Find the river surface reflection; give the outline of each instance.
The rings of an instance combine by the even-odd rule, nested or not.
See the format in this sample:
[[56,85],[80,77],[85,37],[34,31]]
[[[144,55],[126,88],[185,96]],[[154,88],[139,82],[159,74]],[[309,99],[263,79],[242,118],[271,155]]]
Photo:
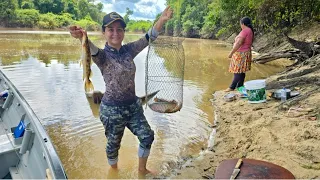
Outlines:
[[[18,31],[6,30],[8,31],[0,31],[0,57],[2,70],[20,91],[38,116],[51,138],[65,168],[69,178],[140,178],[137,172],[138,158],[137,153],[138,139],[127,130],[125,131],[119,155],[119,171],[110,171],[108,166],[105,152],[106,140],[104,134],[104,129],[99,119],[98,106],[85,97],[82,78],[82,68],[79,64],[81,43],[66,32]],[[172,164],[180,159],[192,156],[197,156],[201,150],[206,148],[214,117],[213,111],[210,100],[214,91],[227,88],[232,79],[232,74],[227,72],[229,61],[227,57],[231,47],[222,42],[213,40],[185,39],[183,43],[185,55],[184,105],[181,111],[173,114],[162,114],[151,111],[149,108],[145,109],[145,114],[152,128],[155,132],[155,139],[149,159],[149,168],[157,170],[170,170]],[[263,65],[253,64],[253,68],[247,75],[247,80],[265,78],[282,70],[284,65],[277,63],[269,65]],[[137,67],[136,80],[136,91],[138,96],[144,95],[145,61],[147,50],[145,49],[134,59]],[[99,70],[96,65],[92,65],[93,75],[92,80],[96,90],[104,91],[104,83]],[[89,38],[99,47],[104,47],[104,40],[100,33],[89,33]],[[141,35],[126,35],[125,43],[139,38]]]

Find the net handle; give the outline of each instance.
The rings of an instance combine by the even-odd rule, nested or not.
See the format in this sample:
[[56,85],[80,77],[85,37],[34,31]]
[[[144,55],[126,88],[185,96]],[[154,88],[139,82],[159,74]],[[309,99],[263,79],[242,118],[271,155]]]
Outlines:
[[[147,85],[148,81],[148,77],[149,59],[150,45],[152,42],[151,37],[149,37],[148,49],[146,59],[145,76],[145,90],[146,104],[146,108],[144,109],[147,109],[147,102],[149,101],[148,96]],[[154,21],[152,25],[151,29],[150,33],[151,32],[150,36],[152,36],[153,32],[153,28],[155,24],[159,19],[161,17],[162,13],[161,14],[158,18],[157,17]],[[181,17],[179,12],[178,16],[179,22],[178,20],[179,26],[180,28],[181,26]],[[180,6],[176,8],[181,8],[181,0],[178,0],[178,4]],[[178,37],[181,36],[181,28],[179,31]],[[185,62],[184,61],[183,64],[183,68],[185,64]],[[156,4],[158,4],[158,0],[156,2]],[[184,81],[184,76],[183,79]],[[177,10],[176,12],[178,12]]]
[[[150,46],[151,42],[152,44],[151,37],[149,37],[148,49],[146,59],[145,75],[145,93],[146,101],[146,105],[145,109],[147,109],[148,105],[147,104],[148,100],[149,102],[147,89],[148,75],[148,64],[149,58]],[[153,32],[153,28],[155,24],[159,19],[160,15],[158,18],[156,18],[151,27],[151,34],[150,34],[151,36]],[[156,4],[158,4],[158,0],[156,2]]]

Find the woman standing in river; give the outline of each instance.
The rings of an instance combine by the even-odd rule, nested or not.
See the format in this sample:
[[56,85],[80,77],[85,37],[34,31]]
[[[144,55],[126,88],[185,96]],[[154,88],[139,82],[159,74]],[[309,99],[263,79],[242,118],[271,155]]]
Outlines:
[[[140,142],[138,151],[139,163],[138,168],[139,172],[146,174],[151,172],[146,167],[149,154],[154,138],[154,132],[151,128],[144,115],[141,99],[136,96],[135,87],[135,79],[136,67],[133,60],[142,50],[148,46],[150,40],[153,41],[156,39],[164,24],[171,18],[173,13],[172,9],[168,6],[163,12],[153,27],[140,39],[130,43],[122,44],[125,34],[126,24],[122,16],[115,12],[112,12],[104,16],[102,24],[102,32],[106,40],[105,48],[101,49],[96,46],[89,40],[89,44],[92,60],[99,68],[105,81],[106,90],[102,98],[100,106],[100,119],[105,129],[105,134],[108,141],[106,148],[108,162],[113,169],[118,168],[118,154],[125,128],[127,127],[133,134],[137,136]],[[86,33],[81,27],[71,26],[69,31],[73,37],[81,40],[82,36]]]
[[243,17],[240,21],[240,25],[242,30],[236,38],[232,49],[228,57],[232,59],[231,60],[229,68],[229,72],[233,73],[234,77],[232,82],[230,86],[225,90],[226,92],[233,91],[235,88],[243,86],[243,85],[245,78],[245,73],[251,69],[251,62],[252,58],[251,47],[253,42],[254,36],[253,25],[252,27],[251,19],[247,17]]

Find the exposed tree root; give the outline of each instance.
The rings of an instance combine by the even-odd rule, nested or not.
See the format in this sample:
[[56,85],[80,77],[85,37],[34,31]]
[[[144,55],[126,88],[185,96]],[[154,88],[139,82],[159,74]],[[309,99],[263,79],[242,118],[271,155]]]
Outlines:
[[286,50],[280,51],[269,53],[263,54],[253,59],[253,62],[260,63],[258,64],[263,64],[268,62],[282,58],[299,59],[300,59],[302,55],[303,59],[305,55],[299,50],[296,50],[292,49],[290,50]]
[[266,88],[269,89],[280,89],[284,87],[287,88],[291,88],[300,86],[308,84],[311,84],[320,86],[320,80],[319,76],[313,76],[309,77],[298,77],[286,80],[280,81],[275,80],[268,83]]
[[317,87],[315,87],[310,90],[307,91],[303,94],[292,98],[287,100],[287,101],[284,102],[279,104],[278,107],[279,110],[283,109],[287,109],[287,107],[289,107],[293,106],[297,104],[299,104],[299,102],[307,98],[311,95],[317,92],[320,92],[319,86]]
[[281,76],[278,78],[276,79],[279,80],[294,78],[299,77],[305,75],[316,71],[320,69],[320,64],[317,65],[311,68],[305,69],[302,70],[297,72],[282,76]]
[[318,54],[320,54],[320,42],[309,42],[299,41],[291,38],[284,34],[287,40],[295,49],[286,50],[263,54],[253,59],[253,62],[260,63],[258,64],[263,64],[268,62],[282,58],[288,58],[294,60],[299,60],[294,64],[297,65],[301,63],[301,62]]

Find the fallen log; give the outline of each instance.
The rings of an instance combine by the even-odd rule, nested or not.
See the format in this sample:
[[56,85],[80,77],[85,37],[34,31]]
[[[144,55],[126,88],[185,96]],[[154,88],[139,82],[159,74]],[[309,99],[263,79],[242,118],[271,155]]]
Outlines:
[[258,64],[263,64],[268,62],[282,58],[287,58],[291,60],[297,60],[297,62],[293,64],[296,65],[311,57],[316,56],[314,55],[320,54],[320,41],[316,42],[309,42],[299,41],[292,38],[291,38],[285,34],[284,35],[286,39],[295,49],[286,50],[273,52],[269,53],[263,54],[253,59],[253,62],[260,63]]
[[302,57],[305,57],[305,54],[299,50],[291,49],[289,50],[277,51],[275,52],[263,54],[257,57],[253,58],[253,62],[260,63],[258,64],[263,64],[268,62],[282,58],[287,58],[292,60],[299,59]]

